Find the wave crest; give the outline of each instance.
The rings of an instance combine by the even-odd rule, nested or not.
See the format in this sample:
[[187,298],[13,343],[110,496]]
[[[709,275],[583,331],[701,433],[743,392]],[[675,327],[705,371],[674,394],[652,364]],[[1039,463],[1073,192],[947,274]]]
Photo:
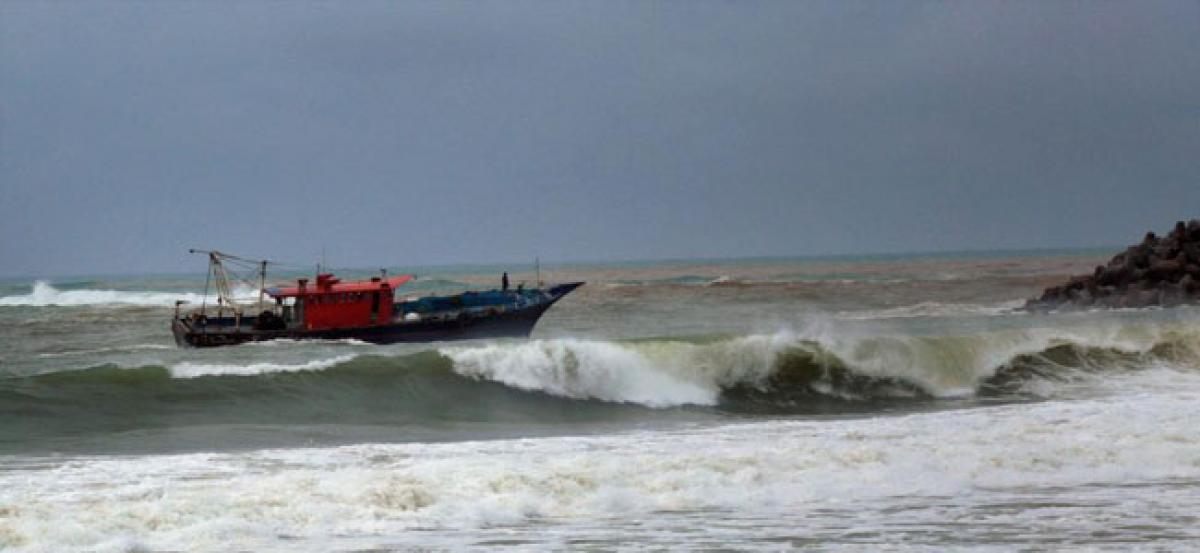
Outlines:
[[653,407],[692,405],[712,406],[745,401],[789,402],[816,396],[849,400],[892,398],[949,398],[1000,393],[1048,393],[1029,387],[1030,382],[1065,381],[1090,372],[1134,369],[1154,363],[1168,363],[1194,368],[1200,360],[1200,333],[1193,329],[1165,330],[1154,325],[1113,328],[1094,328],[1072,332],[1050,329],[1029,329],[956,336],[813,336],[787,332],[702,341],[662,340],[620,342],[568,339],[446,348],[439,351],[453,362],[453,370],[461,375],[571,398],[635,403]]
[[[449,346],[436,350],[388,357],[372,346],[318,359],[263,360],[202,363],[192,362],[124,368],[114,365],[0,381],[0,389],[29,390],[22,382],[55,382],[54,394],[92,394],[94,385],[112,385],[114,394],[131,393],[129,385],[146,386],[140,393],[154,395],[161,388],[187,397],[254,392],[270,397],[378,398],[398,394],[415,399],[458,396],[457,401],[484,401],[504,395],[506,401],[534,402],[561,398],[662,408],[692,405],[734,411],[770,409],[809,409],[821,403],[1003,396],[1049,397],[1068,390],[1120,381],[1119,374],[1156,366],[1191,372],[1200,367],[1200,328],[1186,324],[1136,323],[1076,328],[1024,328],[948,336],[881,335],[858,336],[818,329],[727,337],[703,337],[622,341],[555,339]],[[515,391],[539,392],[544,398],[530,398]]]
[[217,364],[181,363],[169,367],[169,372],[173,378],[197,378],[207,376],[234,375],[241,376],[252,376],[283,372],[319,371],[351,361],[358,356],[349,354],[327,359],[319,359],[301,363],[291,364],[269,363],[255,363],[243,365],[233,364]]
[[[133,291],[87,289],[71,290],[59,290],[46,281],[39,280],[33,283],[30,293],[25,294],[0,297],[0,306],[50,307],[59,306],[73,307],[82,306],[173,306],[177,300],[198,304],[204,299],[202,294],[191,292]],[[246,288],[239,288],[233,291],[236,298],[248,300],[257,297],[257,291]]]
[[666,341],[650,341],[627,343],[572,339],[536,340],[519,344],[498,344],[479,347],[446,347],[439,351],[452,361],[455,372],[472,378],[492,380],[526,390],[535,390],[572,398],[636,403],[653,407],[684,405],[717,405],[724,388],[742,382],[763,380],[771,373],[774,359],[785,344],[778,335],[742,337],[719,345]]

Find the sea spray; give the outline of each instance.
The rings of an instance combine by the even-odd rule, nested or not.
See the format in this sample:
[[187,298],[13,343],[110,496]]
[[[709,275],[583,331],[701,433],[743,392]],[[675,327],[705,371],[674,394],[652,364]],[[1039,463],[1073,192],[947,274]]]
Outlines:
[[539,340],[519,345],[445,348],[440,351],[453,361],[455,371],[465,376],[488,379],[526,390],[534,390],[571,398],[637,403],[653,407],[662,407],[687,404],[711,405],[717,402],[720,390],[708,383],[700,382],[651,363],[645,356],[616,344],[594,341],[572,340]]
[[[48,282],[40,280],[33,282],[30,293],[0,297],[0,306],[56,307],[105,306],[173,306],[177,300],[193,304],[200,304],[204,298],[202,293],[187,291],[176,292],[156,291],[129,291],[96,289],[60,290]],[[241,300],[257,299],[258,291],[240,286],[234,290],[235,297]]]
[[712,405],[718,403],[722,389],[735,384],[763,382],[770,374],[780,351],[792,343],[795,337],[787,332],[769,335],[754,335],[698,344],[675,340],[648,340],[621,343],[574,339],[536,340],[525,343],[443,348],[441,352],[454,362],[455,371],[466,376],[489,379],[524,389],[536,390],[568,397],[637,403],[655,408],[687,404]]

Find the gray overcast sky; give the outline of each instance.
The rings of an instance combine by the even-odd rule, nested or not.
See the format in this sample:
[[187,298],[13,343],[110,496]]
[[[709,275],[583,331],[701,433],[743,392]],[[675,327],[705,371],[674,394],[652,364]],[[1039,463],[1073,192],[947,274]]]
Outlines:
[[332,263],[363,266],[501,261],[740,256],[1113,245],[1134,242],[1146,229],[1166,230],[1177,218],[1200,217],[1200,2],[523,2],[0,2],[0,274],[33,276],[77,273],[203,270],[184,250],[197,245],[289,260],[317,260],[324,244]]

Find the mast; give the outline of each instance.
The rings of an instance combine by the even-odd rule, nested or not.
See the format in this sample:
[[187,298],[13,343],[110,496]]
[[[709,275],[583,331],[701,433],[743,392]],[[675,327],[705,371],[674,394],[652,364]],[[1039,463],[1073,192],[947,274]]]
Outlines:
[[[241,310],[236,303],[229,282],[229,275],[224,263],[224,259],[247,265],[252,264],[258,268],[259,308],[262,309],[264,302],[266,270],[269,260],[252,260],[228,254],[215,250],[206,250],[190,249],[189,253],[203,253],[209,257],[209,270],[206,276],[205,293],[201,308],[202,314],[206,304],[209,282],[213,283],[217,296],[218,317],[220,317],[224,308],[228,307],[240,315]],[[253,286],[253,282],[244,275],[238,275],[239,280]]]
[[265,289],[265,284],[266,270],[268,262],[265,260],[261,260],[259,276],[260,278],[258,312],[262,313],[263,308]]
[[[206,278],[204,291],[200,312],[202,316],[206,315],[206,306],[207,298],[212,271],[211,260],[209,264],[206,268]],[[189,250],[190,253],[195,253],[195,250]]]
[[221,260],[221,253],[214,251],[209,254],[215,277],[215,285],[218,295],[218,316],[220,316],[220,311],[223,306],[228,306],[232,308],[234,306],[231,291],[228,280],[228,275]]

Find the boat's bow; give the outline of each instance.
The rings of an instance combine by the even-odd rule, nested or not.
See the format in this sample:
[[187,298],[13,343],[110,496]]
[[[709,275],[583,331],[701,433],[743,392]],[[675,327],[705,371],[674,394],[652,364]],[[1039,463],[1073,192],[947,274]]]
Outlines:
[[546,291],[546,293],[554,297],[562,297],[584,284],[583,282],[570,282],[562,284],[555,284]]
[[559,284],[552,286],[545,291],[551,298],[551,302],[556,301],[578,288],[586,283],[581,281],[579,282],[575,282]]

